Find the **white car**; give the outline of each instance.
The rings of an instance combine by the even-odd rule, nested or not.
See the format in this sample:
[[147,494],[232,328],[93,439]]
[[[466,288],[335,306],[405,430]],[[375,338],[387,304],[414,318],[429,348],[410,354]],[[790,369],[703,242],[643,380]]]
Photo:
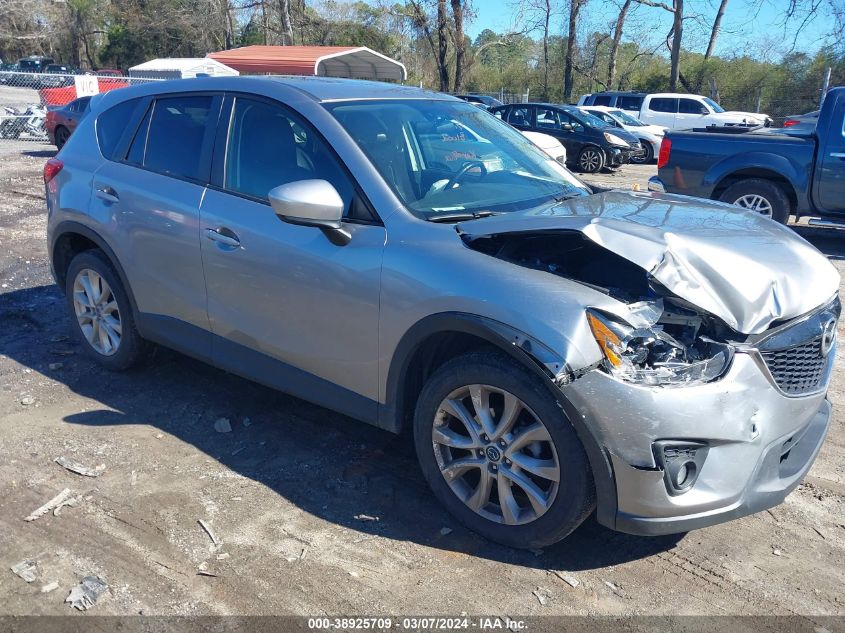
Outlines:
[[646,95],[641,106],[639,119],[645,123],[661,126],[672,130],[711,126],[771,126],[773,120],[766,114],[731,111],[725,111],[719,104],[707,97],[680,93],[656,93]]
[[566,164],[567,157],[566,150],[559,140],[549,135],[537,132],[527,131],[520,132],[546,153],[562,165]]
[[631,157],[631,162],[638,164],[648,164],[658,155],[661,142],[667,129],[657,125],[651,125],[644,123],[630,114],[618,108],[603,106],[586,106],[579,109],[599,118],[612,126],[625,130],[640,139],[644,151],[641,155]]

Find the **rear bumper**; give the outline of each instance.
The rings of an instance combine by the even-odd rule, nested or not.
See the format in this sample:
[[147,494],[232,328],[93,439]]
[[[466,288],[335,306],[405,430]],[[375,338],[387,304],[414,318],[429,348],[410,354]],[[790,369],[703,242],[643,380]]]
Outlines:
[[[616,513],[615,530],[640,535],[657,535],[684,532],[713,525],[768,509],[779,504],[799,485],[814,462],[829,428],[831,413],[831,404],[825,399],[809,422],[799,430],[776,439],[765,448],[740,498],[730,505],[705,512],[680,516],[660,517],[641,516],[620,511]],[[626,487],[630,487],[632,477],[638,481],[636,485],[642,485],[652,489],[661,485],[663,473],[659,471],[647,471],[635,469],[613,456],[614,474],[618,485],[621,477],[629,481]],[[786,442],[789,450],[784,451]]]

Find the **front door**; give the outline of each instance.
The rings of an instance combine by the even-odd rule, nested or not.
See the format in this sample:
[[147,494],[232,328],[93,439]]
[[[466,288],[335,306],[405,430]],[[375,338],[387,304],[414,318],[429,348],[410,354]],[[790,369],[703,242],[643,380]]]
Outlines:
[[[838,98],[837,102],[833,107],[833,112],[830,121],[830,130],[825,134],[820,134],[815,177],[814,196],[817,206],[821,212],[845,213],[845,94],[838,94],[827,98]],[[829,103],[824,105],[829,108]]]
[[[279,102],[236,96],[225,105],[221,122],[231,106],[231,125],[221,125],[217,142],[226,152],[215,152],[215,161],[226,159],[216,187],[208,188],[200,210],[201,247],[208,294],[208,313],[214,338],[213,353],[216,364],[269,385],[360,418],[375,418],[378,387],[378,323],[381,262],[386,236],[384,227],[367,211],[349,175],[313,129]],[[268,201],[268,191],[279,185],[306,179],[322,179],[332,183],[346,204],[347,227],[353,238],[344,247],[333,244],[318,228],[288,224],[276,216]]]

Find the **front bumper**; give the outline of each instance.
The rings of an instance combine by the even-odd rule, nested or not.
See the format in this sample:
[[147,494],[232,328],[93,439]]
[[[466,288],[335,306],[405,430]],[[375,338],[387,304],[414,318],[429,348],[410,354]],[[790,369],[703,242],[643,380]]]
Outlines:
[[630,162],[631,157],[642,152],[642,148],[641,147],[621,149],[616,147],[612,147],[606,151],[607,161],[608,166],[614,167],[623,165]]
[[[815,393],[795,398],[778,390],[753,353],[737,352],[725,377],[714,382],[686,387],[645,387],[620,381],[596,369],[560,389],[590,432],[609,463],[615,495],[599,495],[598,521],[613,529],[630,533],[651,535],[682,532],[726,521],[777,505],[798,485],[813,463],[829,427],[830,407],[825,394],[833,361],[831,353],[823,382]],[[662,439],[705,443],[710,448],[694,486],[682,494],[671,494],[654,453],[654,443]]]

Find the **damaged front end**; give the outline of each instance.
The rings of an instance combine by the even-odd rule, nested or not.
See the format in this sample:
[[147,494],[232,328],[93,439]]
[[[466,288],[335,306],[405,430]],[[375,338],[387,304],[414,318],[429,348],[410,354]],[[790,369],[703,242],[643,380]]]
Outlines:
[[513,233],[462,238],[469,248],[518,265],[547,272],[582,284],[622,302],[624,317],[599,308],[587,308],[586,317],[590,331],[602,353],[603,359],[591,368],[599,367],[620,380],[643,385],[671,387],[712,381],[722,376],[731,364],[734,347],[727,341],[736,339],[736,333],[719,319],[671,293],[640,267],[591,241],[578,231],[560,231]]

